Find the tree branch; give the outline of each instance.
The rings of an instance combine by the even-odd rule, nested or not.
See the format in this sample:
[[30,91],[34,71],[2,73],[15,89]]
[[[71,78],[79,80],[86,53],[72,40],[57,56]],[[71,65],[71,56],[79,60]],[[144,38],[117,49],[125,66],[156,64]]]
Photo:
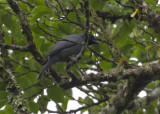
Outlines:
[[[22,28],[22,32],[26,37],[28,44],[28,49],[31,54],[32,52],[33,57],[34,55],[35,60],[41,64],[42,64],[44,60],[43,59],[43,58],[38,51],[34,42],[32,33],[30,28],[29,23],[27,19],[27,15],[23,11],[17,1],[13,0],[7,0],[7,2],[16,14],[20,22],[21,28]],[[60,78],[57,74],[56,71],[52,70],[54,71],[53,74],[56,80],[57,79],[59,79],[55,81],[59,82]]]
[[151,10],[153,9],[150,9],[146,2],[144,1],[146,0],[137,0],[140,5],[140,8],[143,14],[144,12],[145,16],[144,17],[147,22],[148,20],[149,26],[149,27],[153,28],[156,33],[159,33],[160,31],[160,16],[153,11]]
[[114,102],[110,105],[113,107],[108,108],[106,112],[108,111],[113,113],[113,111],[118,114],[122,112],[123,110],[127,108],[127,107],[137,94],[149,83],[154,80],[159,79],[160,79],[159,75],[160,73],[160,65],[158,63],[154,63],[152,64],[148,64],[142,67],[141,67],[134,69],[129,69],[125,70],[121,73],[124,79],[128,79],[122,82],[124,86],[125,87],[123,87],[119,89],[117,94],[113,101]]
[[[80,86],[85,85],[89,83],[95,82],[95,80],[99,82],[106,81],[110,82],[112,81],[114,82],[121,79],[129,79],[133,83],[132,87],[129,88],[132,89],[137,89],[133,91],[136,91],[138,93],[141,87],[143,88],[145,85],[152,81],[156,79],[159,79],[160,67],[160,65],[156,63],[152,63],[154,64],[147,64],[147,65],[143,67],[139,67],[131,69],[127,69],[117,70],[117,68],[113,69],[109,72],[101,72],[97,74],[89,74],[85,76],[79,77],[78,76],[77,81],[75,81],[68,79],[62,79],[61,84],[60,82],[60,87],[64,89],[69,89],[71,88]],[[137,87],[137,84],[141,85],[137,88],[134,87]],[[133,93],[132,91],[131,93]]]
[[27,46],[19,46],[11,44],[12,45],[1,43],[0,41],[0,47],[2,47],[4,49],[8,49],[17,50],[25,52],[29,51]]
[[[25,100],[22,96],[19,86],[16,81],[16,79],[13,73],[13,66],[12,66],[10,58],[8,57],[8,53],[6,49],[1,48],[1,52],[0,67],[1,74],[0,72],[0,77],[5,85],[6,89],[6,92],[8,92],[8,94],[7,98],[8,102],[13,108],[15,113],[24,114],[22,113],[26,114],[28,109],[27,108],[25,105]],[[1,28],[0,26],[0,42],[4,43],[4,33]]]
[[66,79],[62,79],[61,84],[60,82],[60,87],[64,89],[69,89],[71,88],[80,86],[85,85],[89,83],[95,82],[95,80],[100,82],[103,81],[117,81],[117,78],[115,73],[114,72],[110,72],[106,73],[100,72],[102,73],[94,74],[90,74],[85,76],[79,77],[78,76],[77,80]]
[[160,97],[160,86],[159,86],[155,89],[149,94],[145,97],[143,98],[141,98],[134,100],[128,108],[128,110],[131,110],[135,112],[141,107],[144,107],[148,105],[153,101]]
[[33,39],[32,33],[30,28],[29,23],[27,19],[27,15],[23,11],[17,1],[13,0],[7,0],[7,2],[13,10],[18,18],[21,26],[22,28],[22,32],[26,37],[28,44],[28,48],[30,52],[31,52],[37,62],[38,61],[40,63],[44,62],[43,61],[43,58],[42,57],[38,51],[34,42]]

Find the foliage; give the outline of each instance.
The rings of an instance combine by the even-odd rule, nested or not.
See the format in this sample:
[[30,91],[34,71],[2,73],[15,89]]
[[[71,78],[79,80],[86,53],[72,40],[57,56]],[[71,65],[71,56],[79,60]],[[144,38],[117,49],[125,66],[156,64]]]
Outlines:
[[[140,64],[144,65],[159,59],[160,55],[159,42],[160,37],[154,24],[152,21],[147,19],[148,15],[159,14],[160,5],[157,5],[158,0],[146,0],[146,7],[143,7],[140,0],[90,0],[89,5],[90,17],[85,16],[86,10],[84,7],[85,0],[64,0],[20,0],[16,2],[23,12],[22,13],[28,22],[28,25],[31,30],[31,35],[38,51],[43,57],[43,62],[53,45],[67,35],[83,33],[85,29],[87,18],[89,19],[89,31],[96,36],[97,40],[102,44],[92,46],[86,49],[85,53],[82,55],[81,60],[77,61],[75,65],[72,65],[71,70],[74,75],[78,77],[83,77],[88,76],[87,71],[89,70],[99,73],[109,72],[116,68],[115,72],[121,72],[122,68],[120,67],[128,68],[139,67]],[[40,80],[37,80],[38,73],[42,69],[41,62],[34,58],[37,56],[30,50],[25,51],[21,49],[9,48],[6,47],[8,50],[12,65],[14,74],[23,96],[26,100],[26,107],[28,107],[28,112],[36,113],[39,111],[43,113],[45,111],[58,113],[70,112],[76,112],[80,110],[82,112],[87,111],[93,114],[99,112],[103,112],[108,104],[114,104],[115,97],[117,93],[127,86],[130,86],[127,81],[133,81],[119,77],[120,80],[116,81],[103,80],[105,83],[100,80],[91,80],[84,83],[78,83],[65,90],[65,86],[63,82],[57,83],[55,79],[51,76],[49,72],[45,74],[44,78]],[[29,45],[25,31],[22,27],[23,20],[19,20],[19,14],[16,13],[8,2],[1,0],[0,3],[0,25],[4,33],[5,44],[21,46],[25,46]],[[140,114],[147,113],[147,114],[159,112],[159,99],[155,99],[152,101],[148,102],[134,110],[132,108],[122,107],[122,113],[135,113]],[[5,106],[4,110],[1,110],[0,113],[13,113],[13,109],[7,101],[7,95],[10,94],[6,92],[6,85],[0,77],[0,108]],[[150,80],[138,90],[132,91],[136,95],[127,102],[125,106],[134,100],[141,99],[137,95],[141,90],[145,90],[149,96],[159,85],[159,79]],[[70,78],[70,76],[66,70],[65,67],[67,63],[58,63],[52,67],[61,77]],[[74,100],[80,103],[83,108],[69,111],[66,111],[69,100]],[[77,100],[73,98],[72,89],[74,86],[88,95],[84,98],[80,98]],[[47,109],[47,105],[51,101],[55,102],[57,107],[57,111]],[[151,9],[152,13],[142,11]],[[4,48],[1,43],[0,47]],[[36,98],[38,102],[34,102]]]

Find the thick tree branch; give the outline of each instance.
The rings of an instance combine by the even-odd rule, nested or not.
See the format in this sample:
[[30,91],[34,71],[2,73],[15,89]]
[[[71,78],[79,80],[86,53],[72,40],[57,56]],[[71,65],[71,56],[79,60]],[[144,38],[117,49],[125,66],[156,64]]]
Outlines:
[[[6,49],[1,48],[1,52],[0,67],[0,72],[1,70],[0,76],[0,80],[1,78],[4,84],[5,84],[6,90],[8,93],[7,99],[9,104],[13,107],[15,113],[24,114],[22,113],[26,114],[27,112],[27,107],[25,105],[25,100],[22,96],[19,86],[16,81],[16,79],[13,73],[13,66],[12,66],[10,58],[8,57],[8,53]],[[4,43],[4,33],[1,28],[0,26],[0,42]]]
[[37,62],[38,61],[40,63],[44,62],[43,61],[43,58],[42,57],[38,51],[34,42],[32,33],[30,28],[29,23],[27,19],[27,16],[20,6],[17,1],[13,0],[7,0],[7,2],[13,10],[17,16],[20,22],[20,24],[22,28],[22,32],[26,37],[28,44],[29,51],[31,52]]
[[160,16],[153,11],[151,10],[153,9],[150,9],[149,5],[146,4],[145,0],[137,0],[141,7],[139,8],[143,11],[141,12],[145,14],[144,18],[147,22],[148,20],[149,26],[149,27],[153,28],[156,33],[159,33],[160,31]]
[[2,47],[4,49],[8,49],[17,50],[25,52],[28,51],[28,47],[26,46],[19,46],[11,44],[12,45],[1,43],[0,41],[0,47]]
[[128,108],[128,109],[133,111],[136,112],[140,107],[144,107],[148,105],[153,101],[160,97],[160,86],[158,86],[158,87],[151,92],[151,93],[146,96],[147,97],[137,99],[132,102],[132,103]]
[[[20,22],[21,28],[22,26],[22,32],[26,37],[28,44],[28,49],[31,54],[32,52],[33,57],[34,55],[35,60],[41,64],[43,63],[43,58],[38,51],[34,42],[32,33],[30,28],[29,23],[27,19],[27,16],[20,6],[17,1],[13,0],[7,0],[7,2],[13,10],[17,16]],[[57,72],[53,70],[54,72],[54,73],[53,73],[56,80],[58,82],[61,80],[57,73],[56,73]]]
[[95,19],[93,22],[95,25],[99,27],[102,32],[102,33],[105,38],[105,43],[109,44],[108,45],[108,48],[110,52],[111,55],[115,61],[118,61],[118,59],[123,57],[123,55],[120,51],[118,47],[114,44],[112,39],[110,38],[109,37],[108,33],[106,32],[106,28],[104,26],[103,20],[99,17],[97,15],[95,11],[93,10],[91,10],[91,13],[92,15]]
[[89,104],[85,106],[79,108],[75,110],[71,110],[66,113],[75,113],[81,110],[86,109],[92,107],[96,105],[98,105],[108,100],[108,98],[104,98],[106,99],[99,100],[97,103]]
[[109,72],[107,73],[90,74],[82,77],[78,77],[76,81],[74,80],[67,79],[63,79],[61,82],[60,87],[64,89],[68,89],[79,86],[86,85],[86,84],[91,83],[97,81],[101,82],[104,81],[117,81],[117,78],[115,73],[113,72]]
[[123,110],[127,108],[127,107],[138,93],[149,83],[154,80],[159,79],[160,79],[160,65],[157,63],[152,63],[154,64],[149,64],[143,67],[137,68],[135,69],[131,69],[125,70],[121,73],[124,78],[128,79],[123,81],[125,82],[122,82],[127,84],[128,85],[118,90],[118,92],[114,100],[111,108],[107,110],[110,112],[113,112],[110,110],[112,110],[118,114],[123,111]]
[[[99,11],[97,10],[96,12],[97,16],[103,19],[103,20],[107,19],[111,21],[113,23],[118,20],[121,19],[125,20],[126,19],[130,20],[134,18],[131,18],[130,14],[131,16],[131,13],[123,14],[125,15],[120,15],[108,12]],[[137,15],[136,18],[138,18]]]
[[[77,80],[78,81],[74,81],[69,79],[63,79],[60,85],[63,89],[68,89],[79,86],[85,85],[89,83],[95,82],[95,80],[99,82],[106,81],[110,82],[112,81],[116,81],[122,79],[128,79],[133,83],[132,87],[129,88],[131,89],[135,89],[134,91],[139,92],[139,90],[145,86],[147,84],[152,81],[156,79],[159,79],[160,69],[160,65],[156,63],[152,64],[149,64],[143,67],[139,67],[131,69],[122,69],[121,71],[116,69],[114,69],[110,72],[101,72],[97,74],[90,74],[82,77],[78,77]],[[141,85],[137,88],[135,87],[139,86],[137,84]],[[133,91],[131,92],[132,94],[133,92]],[[130,84],[129,86],[131,86]]]

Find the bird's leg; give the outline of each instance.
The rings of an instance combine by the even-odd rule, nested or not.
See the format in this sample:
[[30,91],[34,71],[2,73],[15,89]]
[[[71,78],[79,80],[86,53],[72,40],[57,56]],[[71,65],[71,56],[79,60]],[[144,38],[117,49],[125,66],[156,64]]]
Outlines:
[[41,64],[44,65],[47,63],[48,59],[47,60],[43,60],[45,61]]
[[70,68],[67,64],[66,69],[66,70],[69,75],[69,77],[70,75],[73,80],[77,80],[77,77],[72,73],[73,72],[69,70]]
[[72,56],[71,58],[70,56],[69,62],[68,60],[66,68],[69,69],[70,69],[71,66],[76,63],[76,61],[80,59],[80,58],[75,57],[77,56]]
[[70,70],[71,65],[72,65],[76,62],[72,59],[69,59],[71,60],[67,63],[66,70],[69,75],[69,77],[70,75],[73,80],[77,80],[77,78]]

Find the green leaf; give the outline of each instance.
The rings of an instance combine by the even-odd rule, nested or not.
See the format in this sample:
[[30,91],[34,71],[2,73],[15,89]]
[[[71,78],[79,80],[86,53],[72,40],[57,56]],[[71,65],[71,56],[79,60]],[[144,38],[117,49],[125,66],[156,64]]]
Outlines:
[[145,0],[147,4],[152,4],[150,5],[156,6],[156,5],[158,2],[158,0]]
[[6,86],[5,85],[3,82],[0,82],[0,91],[5,91]]
[[65,34],[68,35],[71,33],[70,27],[71,29],[70,24],[66,23],[59,23],[58,26],[60,31]]
[[152,102],[146,107],[146,114],[156,114],[156,111],[155,110],[157,106],[157,100],[156,100]]
[[45,5],[45,4],[44,0],[34,0],[34,3],[37,5]]
[[69,98],[65,98],[63,103],[62,104],[62,109],[65,110],[67,109],[67,105],[68,105]]
[[62,89],[57,86],[51,86],[53,87],[49,87],[47,90],[48,95],[53,101],[58,102],[63,102],[64,100],[64,93]]
[[4,9],[4,8],[1,4],[0,7],[1,10]]
[[156,53],[159,58],[160,58],[160,50],[157,50]]
[[5,114],[15,114],[12,107],[10,105],[6,105],[6,106],[4,110]]
[[142,31],[138,29],[140,28],[134,27],[132,31],[133,33],[134,38],[135,37],[140,36],[142,32],[140,32]]
[[99,0],[90,0],[90,5],[91,3],[92,8],[99,10],[102,10],[106,2],[107,1]]
[[[26,75],[21,77],[18,79],[17,79],[21,88],[26,88],[34,84],[35,84],[36,80],[36,77],[32,77],[35,76],[35,73],[30,73],[26,74]],[[39,92],[38,88],[33,86],[33,87],[30,88],[25,90],[24,92],[24,96],[28,98],[29,97],[35,94],[35,93]]]
[[25,88],[33,84],[31,82],[27,77],[21,77],[20,79],[20,83],[19,83],[21,88]]
[[26,4],[22,3],[24,2],[19,2],[19,5],[22,7],[23,11],[28,12],[30,12],[30,7]]
[[[37,104],[40,106],[38,107],[42,109],[47,108],[47,105],[49,101],[48,96],[41,96],[38,100]],[[44,113],[45,111],[46,110],[41,110],[41,113]]]
[[85,111],[87,111],[87,109],[83,109],[82,111],[81,109],[81,114],[84,114]]
[[56,70],[56,71],[67,74],[66,69],[65,70],[66,63],[62,62],[63,63],[58,63],[52,67]]
[[104,70],[102,71],[108,71],[111,67],[112,65],[113,64],[105,61],[101,61],[100,63],[100,67]]
[[4,15],[3,14],[1,18],[2,22],[3,23],[9,28],[11,28],[13,24],[12,16],[10,14],[6,13]]
[[94,103],[92,99],[87,96],[86,98],[85,96],[84,102],[88,104],[90,104]]
[[122,0],[121,3],[123,4],[125,4],[129,1],[127,0]]
[[33,87],[29,89],[28,89],[24,92],[24,96],[27,97],[27,98],[32,96],[38,93],[39,92],[37,87]]
[[141,57],[140,56],[140,52],[137,48],[134,52],[134,56],[137,58]]
[[38,107],[37,103],[33,102],[34,101],[29,101],[28,105],[29,105],[30,110],[36,114],[37,112],[38,114]]
[[31,25],[31,29],[34,34],[35,32],[34,36],[36,33],[36,38],[37,36],[40,40],[42,38],[39,38],[39,35],[44,36],[44,32],[41,31],[43,30],[41,30],[37,27],[36,23],[32,23]]
[[147,87],[147,88],[151,89],[155,89],[158,85],[159,84],[159,80],[155,81],[154,81],[148,84]]
[[40,49],[42,52],[46,51],[50,45],[50,43],[46,43],[42,42]]
[[[119,34],[120,36],[121,37],[117,39],[119,39],[123,40],[123,39],[126,35],[128,39],[129,34],[132,32],[133,32],[133,28],[136,26],[137,22],[133,19],[133,20],[129,22],[130,21],[125,21],[124,24],[121,29]],[[134,33],[133,34],[134,36]]]
[[72,12],[68,14],[68,18],[74,21],[76,21],[76,13],[74,12]]
[[133,47],[133,44],[131,44],[127,42],[126,41],[125,45],[121,46],[120,50],[122,50],[120,51],[127,55],[129,55],[134,52],[132,51]]
[[4,110],[0,110],[0,114],[6,114]]
[[5,10],[1,9],[1,5],[0,7],[0,25],[1,27],[3,23],[2,18],[3,14],[4,15]]
[[139,108],[136,114],[144,114],[144,113],[141,108]]
[[3,91],[0,91],[0,108],[4,106],[7,102],[7,92]]
[[149,46],[145,47],[145,50],[148,50],[152,48],[152,46]]
[[78,100],[79,101],[81,102],[77,102],[82,105],[84,103],[81,103],[85,100],[81,97],[79,97]]
[[73,71],[73,73],[76,77],[81,76],[82,76],[80,71],[76,68],[75,67],[71,67],[71,71]]
[[31,20],[32,25],[36,20],[42,16],[46,15],[47,14],[51,13],[51,9],[45,6],[39,6],[35,7],[32,11],[31,14],[33,17],[32,16]]

